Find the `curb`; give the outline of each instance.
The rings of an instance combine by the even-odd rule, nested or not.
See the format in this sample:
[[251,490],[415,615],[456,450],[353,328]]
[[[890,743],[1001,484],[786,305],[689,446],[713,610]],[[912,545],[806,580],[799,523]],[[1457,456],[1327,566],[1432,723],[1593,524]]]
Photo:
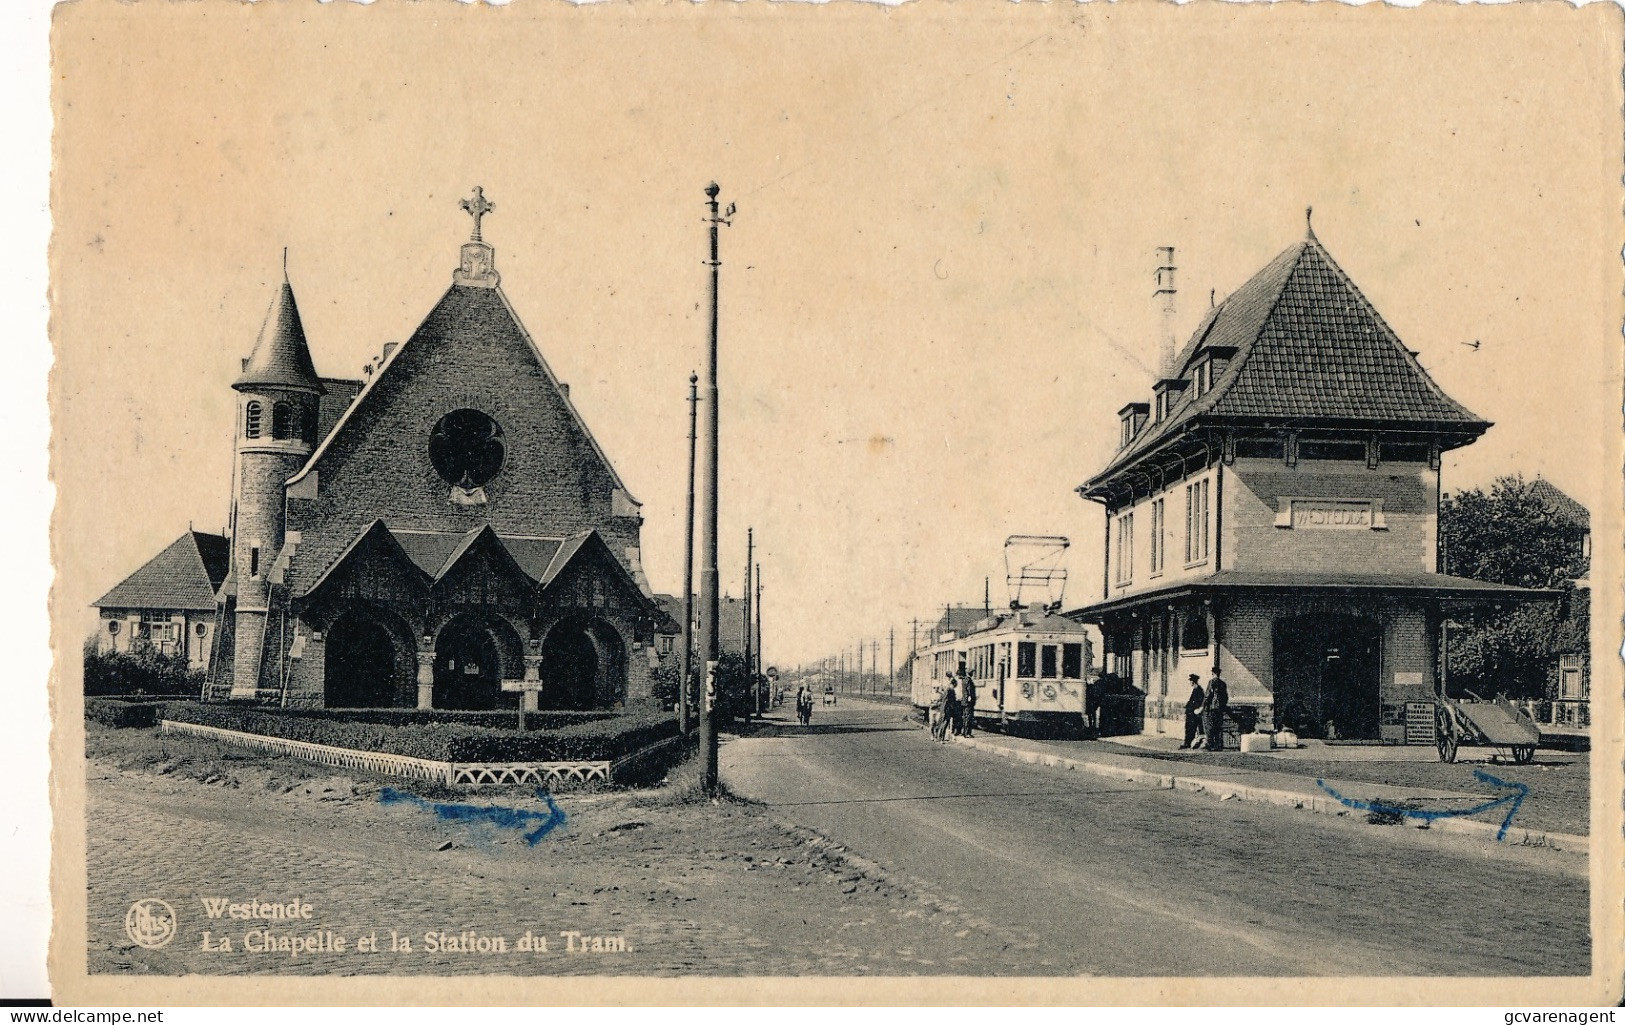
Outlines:
[[[1329,795],[1306,794],[1264,787],[1250,786],[1213,778],[1162,773],[1038,752],[1010,749],[973,738],[955,738],[954,743],[1018,762],[1077,771],[1155,788],[1211,795],[1220,800],[1232,799],[1328,815],[1347,815],[1351,810]],[[1542,847],[1570,855],[1589,856],[1590,837],[1528,828],[1510,828],[1501,843],[1511,846]],[[1460,818],[1442,818],[1431,821],[1409,822],[1412,828],[1469,836],[1496,842],[1501,827],[1497,824]]]

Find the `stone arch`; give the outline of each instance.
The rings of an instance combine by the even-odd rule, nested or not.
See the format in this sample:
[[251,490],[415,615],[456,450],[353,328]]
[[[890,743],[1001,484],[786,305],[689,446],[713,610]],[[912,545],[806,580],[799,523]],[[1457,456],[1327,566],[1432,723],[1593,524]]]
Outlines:
[[410,707],[414,702],[415,661],[410,629],[397,617],[383,610],[369,607],[352,607],[342,611],[327,625],[324,638],[323,703],[325,707]]
[[1339,739],[1380,739],[1383,623],[1380,617],[1347,608],[1329,607],[1275,619],[1273,629],[1272,673],[1276,723],[1293,728],[1305,736],[1324,738],[1334,735]]
[[523,678],[523,646],[519,633],[505,617],[491,612],[462,612],[449,617],[434,634],[434,681],[433,704],[437,709],[484,710],[518,706],[518,694],[501,690],[501,680]]
[[548,709],[586,709],[607,707],[626,699],[628,658],[626,643],[620,631],[605,618],[590,616],[569,616],[558,621],[549,628],[541,644],[541,675],[543,686],[539,701],[540,707]]

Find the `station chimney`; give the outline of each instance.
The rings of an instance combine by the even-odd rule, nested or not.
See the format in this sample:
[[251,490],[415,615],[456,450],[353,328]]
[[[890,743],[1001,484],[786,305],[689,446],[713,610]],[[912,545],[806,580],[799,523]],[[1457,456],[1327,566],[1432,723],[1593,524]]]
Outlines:
[[1158,363],[1156,373],[1158,381],[1172,379],[1178,369],[1174,366],[1176,351],[1174,320],[1177,293],[1173,246],[1160,246],[1157,250],[1158,264],[1155,274],[1156,289],[1154,295],[1159,302],[1160,310]]

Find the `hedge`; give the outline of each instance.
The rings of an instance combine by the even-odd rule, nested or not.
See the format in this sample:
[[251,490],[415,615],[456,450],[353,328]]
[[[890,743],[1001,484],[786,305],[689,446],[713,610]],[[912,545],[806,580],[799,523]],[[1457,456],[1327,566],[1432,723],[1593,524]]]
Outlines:
[[83,650],[83,671],[84,693],[88,696],[109,696],[156,695],[196,698],[201,695],[204,673],[190,669],[185,654],[162,654],[148,648],[133,652],[99,651],[94,641],[87,641]]
[[[402,708],[341,708],[337,709],[297,709],[277,710],[277,714],[354,723],[366,723],[390,726],[450,724],[481,726],[496,729],[516,730],[518,726],[518,709],[486,711]],[[615,717],[618,713],[610,711],[570,711],[551,710],[526,713],[526,730],[552,730],[572,725]]]
[[459,720],[396,725],[245,706],[190,703],[169,704],[164,715],[171,720],[325,745],[451,762],[514,762],[572,760],[611,760],[678,733],[676,718],[665,712],[623,713],[549,729],[523,732],[473,724]]
[[156,726],[166,707],[166,703],[157,701],[129,701],[103,697],[86,697],[85,709],[87,718],[103,725],[115,728],[142,728]]

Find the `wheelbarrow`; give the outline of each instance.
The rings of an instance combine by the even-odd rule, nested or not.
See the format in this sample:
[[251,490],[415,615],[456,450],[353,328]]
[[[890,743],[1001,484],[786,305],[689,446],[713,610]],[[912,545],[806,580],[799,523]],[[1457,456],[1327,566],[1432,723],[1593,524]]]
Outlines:
[[1436,698],[1437,748],[1441,762],[1454,763],[1461,745],[1483,746],[1507,749],[1514,764],[1524,765],[1531,762],[1540,739],[1539,730],[1532,718],[1501,697],[1487,701],[1467,691],[1468,699],[1455,699],[1442,695]]

